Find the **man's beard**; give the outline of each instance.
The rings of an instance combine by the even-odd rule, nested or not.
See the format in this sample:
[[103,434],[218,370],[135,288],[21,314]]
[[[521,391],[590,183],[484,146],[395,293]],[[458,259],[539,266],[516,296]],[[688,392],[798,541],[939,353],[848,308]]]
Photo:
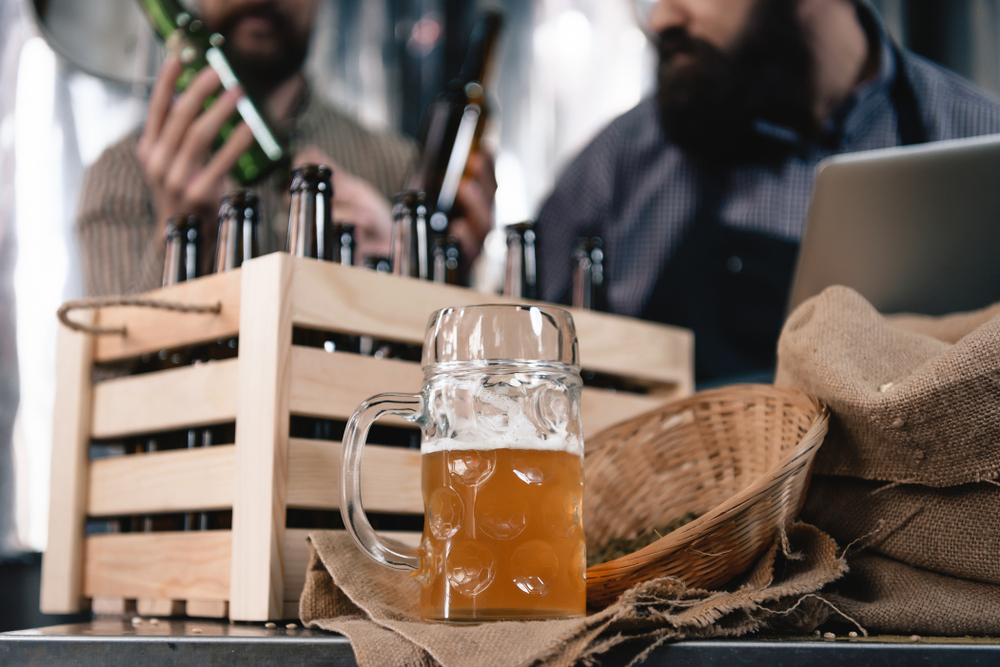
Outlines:
[[[670,140],[693,155],[712,162],[736,163],[748,161],[770,162],[785,158],[794,147],[794,143],[761,134],[754,127],[760,121],[787,128],[807,139],[817,135],[820,129],[813,112],[814,89],[813,58],[796,15],[793,0],[759,0],[743,33],[731,54],[724,53],[704,40],[693,38],[680,28],[669,29],[661,33],[658,48],[660,53],[658,103],[661,119]],[[690,62],[675,64],[677,56],[691,58]]]
[[[249,5],[239,6],[230,14],[223,17],[212,29],[226,37],[228,44],[227,53],[231,56],[234,68],[246,87],[253,93],[266,94],[291,77],[301,69],[307,55],[310,35],[308,31],[303,34],[278,8],[274,3],[254,3]],[[238,48],[231,40],[233,32],[242,20],[249,17],[265,19],[270,23],[277,36],[278,47],[274,53],[263,53],[254,49]]]

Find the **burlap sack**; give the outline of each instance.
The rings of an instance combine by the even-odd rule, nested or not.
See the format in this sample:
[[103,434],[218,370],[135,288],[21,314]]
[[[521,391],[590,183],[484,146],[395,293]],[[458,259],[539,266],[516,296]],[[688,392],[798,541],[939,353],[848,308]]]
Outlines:
[[312,554],[300,603],[300,617],[305,626],[343,633],[349,638],[360,667],[443,665],[497,667],[537,665],[546,667],[567,666],[590,659],[627,642],[638,643],[640,656],[661,642],[686,638],[737,636],[765,628],[807,633],[831,614],[831,607],[815,594],[824,585],[842,576],[846,569],[833,540],[810,525],[796,524],[787,531],[794,557],[783,556],[776,544],[762,557],[747,576],[730,590],[713,592],[687,588],[669,577],[648,582],[626,592],[614,606],[579,620],[491,623],[475,626],[454,626],[421,622],[418,617],[419,583],[402,573],[388,570],[365,558],[346,533],[338,531],[312,532],[309,537]]
[[836,587],[836,592],[825,592],[824,596],[840,611],[871,631],[904,635],[917,634],[939,636],[1000,636],[1000,587],[934,573],[870,553],[860,553],[849,557],[850,572]]
[[992,584],[1000,584],[1000,487],[987,483],[970,484],[941,489],[912,485],[894,485],[851,478],[813,476],[802,519],[820,527],[843,546],[857,542],[856,546],[928,570],[951,576]]
[[[949,319],[935,326],[926,318],[899,319],[895,326],[854,291],[843,287],[832,287],[798,307],[785,324],[779,342],[776,384],[791,384],[825,401],[832,411],[829,433],[816,458],[815,473],[850,476],[874,480],[907,482],[939,487],[996,479],[1000,473],[1000,316],[994,309]],[[953,343],[903,327],[919,328],[922,322],[924,330],[952,339]],[[961,328],[972,327],[962,335]]]
[[942,318],[911,316],[883,317],[856,292],[837,286],[804,303],[790,316],[780,337],[777,382],[795,385],[825,401],[831,409],[830,431],[818,456],[802,516],[852,548],[847,557],[852,574],[824,592],[844,612],[871,631],[898,633],[959,634],[1000,634],[1000,490],[995,479],[1000,471],[1000,306]]

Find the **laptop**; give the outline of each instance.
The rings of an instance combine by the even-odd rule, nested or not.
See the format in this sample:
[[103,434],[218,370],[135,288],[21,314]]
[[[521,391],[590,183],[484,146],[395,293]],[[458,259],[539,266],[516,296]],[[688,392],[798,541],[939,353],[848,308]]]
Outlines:
[[800,247],[789,300],[789,311],[829,286],[839,284],[855,289],[883,313],[905,312],[935,315],[972,310],[1000,301],[1000,134],[982,137],[840,155],[825,160],[818,165],[814,195]]

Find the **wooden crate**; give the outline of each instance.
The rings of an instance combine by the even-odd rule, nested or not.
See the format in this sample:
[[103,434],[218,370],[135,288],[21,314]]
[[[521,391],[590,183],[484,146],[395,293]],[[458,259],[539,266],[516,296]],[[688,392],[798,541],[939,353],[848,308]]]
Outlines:
[[[74,613],[92,601],[94,610],[124,612],[138,599],[141,613],[180,613],[184,601],[189,615],[228,616],[231,620],[257,621],[295,617],[307,561],[306,529],[286,529],[286,509],[337,509],[340,443],[290,438],[291,415],[346,420],[363,399],[384,391],[419,392],[423,376],[418,363],[292,345],[293,325],[420,345],[429,314],[442,307],[511,301],[497,296],[275,253],[252,261],[241,269],[151,292],[150,297],[193,304],[222,303],[221,313],[211,315],[106,306],[88,319],[101,326],[126,325],[128,334],[92,336],[62,328],[59,332],[49,536],[43,567],[41,607],[47,613]],[[604,314],[573,310],[584,369],[628,379],[648,388],[645,394],[584,387],[582,415],[588,435],[693,390],[693,338],[689,331]],[[367,449],[362,490],[368,512],[421,513],[419,451],[372,445]],[[236,421],[235,444],[89,460],[90,442],[227,422]],[[239,358],[92,382],[93,365],[239,335]],[[113,516],[216,510],[232,509],[232,530],[102,534],[85,536],[85,520]]]

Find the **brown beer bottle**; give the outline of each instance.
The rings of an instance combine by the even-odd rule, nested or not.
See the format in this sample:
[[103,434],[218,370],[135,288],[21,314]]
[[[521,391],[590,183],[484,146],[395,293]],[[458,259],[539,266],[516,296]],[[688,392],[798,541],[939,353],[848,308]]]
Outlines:
[[[234,191],[224,196],[221,203],[218,217],[219,223],[214,265],[214,272],[219,273],[239,268],[244,262],[259,256],[259,197],[250,191]],[[238,336],[227,339],[222,339],[206,346],[201,361],[209,361],[233,358],[238,356]]]
[[461,250],[458,238],[452,235],[441,234],[434,236],[433,267],[433,282],[455,285],[462,284],[460,273]]
[[354,266],[356,250],[355,241],[355,225],[347,222],[343,222],[334,224],[334,260],[344,266]]
[[534,226],[532,221],[509,225],[506,230],[507,253],[506,258],[503,292],[504,296],[534,300],[538,299],[537,276],[537,268],[535,246],[535,235]]
[[422,148],[421,156],[407,182],[407,189],[426,192],[428,208],[432,216],[441,215],[444,225],[430,221],[437,232],[444,232],[447,219],[452,215],[459,184],[467,166],[469,155],[476,150],[490,113],[486,102],[485,85],[496,49],[503,20],[501,12],[492,10],[483,13],[473,27],[466,56],[458,76],[450,81],[426,110],[420,141]]
[[218,234],[214,267],[214,272],[219,273],[241,267],[244,262],[259,256],[259,198],[251,191],[236,191],[226,195],[223,199],[220,208]]
[[290,188],[291,200],[286,246],[287,252],[298,257],[305,257],[333,261],[334,240],[331,203],[333,195],[332,179],[332,169],[323,165],[301,165],[292,169],[292,179]]
[[[164,264],[161,286],[166,287],[193,280],[200,275],[202,248],[201,222],[196,216],[187,214],[178,214],[169,218],[165,233]],[[161,350],[157,353],[147,353],[142,355],[132,370],[132,374],[139,374],[187,365],[193,360],[190,350]]]
[[393,222],[390,254],[392,274],[412,277],[426,280],[430,278],[426,195],[420,190],[406,190],[396,195],[393,211]]
[[603,244],[599,237],[577,239],[572,256],[572,303],[573,307],[602,311],[607,311],[605,274]]
[[164,287],[195,279],[198,275],[199,260],[201,248],[201,222],[196,216],[184,214],[173,215],[168,222],[166,232],[164,270],[162,283]]
[[[343,266],[353,267],[355,258],[355,224],[342,222],[334,224],[334,238],[333,260]],[[330,349],[331,343],[334,350],[339,351],[360,352],[361,337],[352,335],[328,333],[323,343],[324,348]]]

